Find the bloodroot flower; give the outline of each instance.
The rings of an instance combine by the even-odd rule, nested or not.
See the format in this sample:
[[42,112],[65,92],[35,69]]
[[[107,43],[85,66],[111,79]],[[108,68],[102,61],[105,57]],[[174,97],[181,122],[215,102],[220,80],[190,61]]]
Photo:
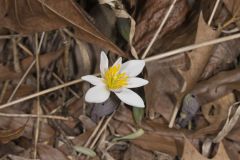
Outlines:
[[123,102],[129,105],[136,107],[145,108],[144,103],[141,97],[137,94],[128,88],[135,88],[143,86],[149,83],[148,82],[148,81],[144,79],[135,77],[141,73],[145,65],[145,61],[143,60],[131,60],[126,62],[122,64],[122,60],[121,56],[111,67],[108,67],[109,63],[106,55],[102,50],[101,55],[100,64],[101,78],[99,78],[93,75],[87,75],[82,77],[83,80],[87,81],[93,85],[95,86],[91,88],[87,91],[87,92],[85,96],[85,100],[90,103],[101,103],[106,101],[109,97],[111,92],[115,93],[118,98]]

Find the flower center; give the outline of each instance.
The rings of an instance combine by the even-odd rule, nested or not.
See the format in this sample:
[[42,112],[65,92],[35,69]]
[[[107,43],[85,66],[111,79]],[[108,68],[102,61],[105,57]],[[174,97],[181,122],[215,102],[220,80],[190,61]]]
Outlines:
[[121,73],[119,73],[120,71],[121,65],[119,64],[117,65],[115,65],[111,67],[105,72],[104,77],[104,83],[107,85],[108,89],[112,90],[116,90],[121,88],[127,85],[128,77],[125,72]]

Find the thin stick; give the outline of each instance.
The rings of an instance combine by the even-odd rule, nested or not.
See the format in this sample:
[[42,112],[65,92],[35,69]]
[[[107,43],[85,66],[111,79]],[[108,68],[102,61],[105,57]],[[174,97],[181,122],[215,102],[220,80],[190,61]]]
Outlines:
[[[59,83],[64,84],[64,82],[57,74],[53,72],[52,76],[53,74],[53,76]],[[70,88],[68,88],[71,93],[77,98],[80,99],[81,97],[73,90],[69,87]]]
[[[37,146],[39,137],[40,129],[40,120],[41,120],[39,116],[40,116],[41,112],[40,96],[37,96],[37,114],[38,116],[36,120],[35,136],[34,139],[34,159],[38,158],[37,157]],[[40,90],[40,63],[39,56],[42,43],[44,38],[45,32],[43,32],[41,36],[40,42],[38,46],[37,44],[38,44],[37,36],[38,38],[37,34],[35,35],[36,49],[37,47],[35,55],[36,57],[36,63],[37,79],[37,92],[41,91]]]
[[143,55],[141,58],[142,59],[144,59],[147,55],[151,48],[153,44],[156,40],[160,32],[163,28],[166,23],[169,16],[173,9],[175,4],[176,4],[177,0],[174,0],[171,5],[163,20],[155,34],[148,46]]
[[[102,117],[100,121],[99,121],[97,126],[95,128],[93,132],[88,139],[84,145],[84,147],[88,147],[88,146],[94,137],[98,132],[100,128],[103,123],[105,117]],[[78,156],[79,156],[80,158],[81,154],[80,152]]]
[[26,35],[22,34],[24,35],[20,34],[16,34],[14,35],[2,35],[1,34],[0,39],[6,39],[19,38],[26,37],[30,35]]
[[1,105],[0,104],[0,109],[6,108],[13,105],[23,102],[27,100],[29,100],[37,97],[38,96],[39,96],[50,93],[52,92],[63,88],[69,86],[82,82],[84,81],[81,79],[76,79],[78,80],[71,81],[67,83],[60,85],[44,90],[41,91],[25,97],[21,98],[5,104]]
[[76,97],[72,97],[72,98],[68,100],[62,104],[58,105],[55,109],[50,112],[50,114],[56,114],[54,113],[58,112],[58,109],[59,111],[62,107],[63,106],[68,106],[77,100],[77,98]]
[[84,147],[87,147],[89,145],[93,138],[96,134],[100,128],[103,122],[105,117],[102,117],[98,124],[95,128],[93,132],[90,137],[89,137],[87,141],[84,145]]
[[214,17],[215,14],[220,2],[220,0],[217,0],[215,4],[214,8],[212,12],[208,22],[208,26],[210,26]]
[[[92,149],[93,149],[93,148],[99,139],[99,138],[102,134],[106,128],[113,116],[115,112],[113,112],[107,119],[104,123],[105,124],[101,127],[100,131],[97,132],[97,134],[91,144],[89,148]],[[88,155],[86,159],[89,159]]]
[[237,34],[236,34],[220,38],[205,42],[197,44],[190,45],[185,47],[179,48],[175,50],[165,52],[151,57],[149,57],[145,59],[144,59],[146,63],[157,60],[172,56],[174,55],[181,54],[184,52],[190,51],[195,49],[211,45],[213,45],[228,41],[240,38],[240,33],[239,33]]
[[[75,85],[75,84],[83,82],[83,80],[81,79],[78,79],[65,83],[64,84],[53,87],[39,92],[33,94],[19,99],[17,100],[12,101],[12,102],[1,105],[0,104],[0,109],[6,108],[13,105],[23,102],[27,100],[29,100],[37,97],[38,96],[39,96],[50,93],[57,90],[61,89],[65,87],[72,86],[70,85]],[[96,76],[100,75],[99,73],[94,75],[96,75]]]
[[10,82],[9,80],[6,80],[3,85],[2,88],[0,96],[0,102],[1,104],[3,100],[7,91],[8,87],[8,86]]
[[7,102],[10,102],[13,98],[21,85],[25,79],[28,74],[31,70],[35,64],[36,62],[36,60],[34,60],[28,68],[20,80],[17,85],[14,89],[12,93]]
[[108,118],[105,122],[101,129],[98,133],[97,135],[90,146],[90,149],[92,149],[101,135],[106,128],[113,116],[115,112],[113,112]]
[[23,44],[19,43],[17,45],[30,56],[33,56],[32,52],[25,46]]
[[13,56],[14,64],[14,69],[17,73],[21,73],[21,69],[18,55],[17,47],[17,43],[15,38],[13,38],[11,39],[12,43]]
[[53,119],[62,120],[66,121],[70,119],[67,117],[58,116],[54,115],[45,115],[29,114],[17,114],[1,113],[0,111],[0,116],[5,117],[10,117],[25,118],[38,118],[36,117],[47,119]]
[[[165,58],[171,56],[184,53],[184,52],[203,47],[211,45],[217,44],[228,41],[240,38],[240,33],[236,34],[224,37],[209,41],[197,44],[195,44],[184,47],[174,50],[166,52],[165,52],[161,54],[144,59],[146,63],[157,60]],[[76,79],[78,80],[74,80],[61,85],[56,86],[39,92],[25,97],[19,99],[6,104],[0,105],[0,109],[6,108],[10,106],[14,105],[18,103],[25,102],[23,101],[29,100],[38,96],[44,95],[63,88],[69,86],[79,83],[83,82],[83,80],[81,79]],[[101,74],[97,73],[96,76],[100,75]]]

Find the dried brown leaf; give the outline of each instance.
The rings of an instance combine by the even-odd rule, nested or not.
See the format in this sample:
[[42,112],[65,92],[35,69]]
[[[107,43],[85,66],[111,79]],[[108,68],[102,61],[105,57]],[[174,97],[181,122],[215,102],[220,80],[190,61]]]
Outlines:
[[[50,52],[43,54],[42,53],[39,57],[40,68],[43,69],[49,66],[49,64],[50,64],[56,60],[63,54],[64,50],[65,49],[60,49],[54,52]],[[30,57],[32,56],[28,57],[22,60],[21,63],[22,68],[24,71],[27,70],[27,69],[35,59],[35,57]]]
[[[143,9],[142,7],[141,11],[141,15],[137,18],[136,23],[136,29],[135,36],[133,42],[134,45],[138,54],[141,54],[147,46],[151,40],[157,29],[160,25],[168,9],[171,4],[171,1],[165,0],[149,0],[144,3]],[[165,34],[170,31],[174,29],[181,24],[185,19],[186,14],[188,11],[188,6],[186,0],[181,0],[176,3],[175,8],[173,11],[170,15],[166,24],[158,38],[160,38]]]
[[[190,61],[190,66],[189,70],[185,71],[179,70],[180,73],[184,79],[186,84],[187,85],[183,87],[181,92],[187,92],[192,89],[199,79],[205,68],[212,54],[211,49],[212,51],[213,46],[209,46],[205,47],[199,48],[189,53],[188,54]],[[198,28],[196,37],[195,42],[197,44],[203,42],[204,42],[215,39],[219,34],[217,31],[215,31],[210,27],[206,24],[203,18],[203,17],[201,13],[198,24]]]
[[131,143],[132,143],[146,150],[151,151],[158,151],[166,153],[174,156],[177,155],[178,155],[177,148],[178,144],[176,140],[173,137],[167,136],[158,135],[153,132],[151,133],[146,133],[137,139],[131,141]]
[[154,154],[153,154],[150,152],[144,150],[139,147],[138,147],[134,145],[130,145],[130,146],[126,152],[125,152],[123,160],[137,160],[141,159],[145,160],[143,159],[148,160],[154,160]]
[[201,108],[202,112],[204,116],[210,124],[217,123],[217,121],[221,121],[220,122],[226,119],[227,117],[229,107],[235,102],[235,96],[231,93],[219,98],[219,99],[204,105]]
[[8,143],[10,141],[18,138],[23,135],[23,133],[27,123],[26,121],[26,124],[25,124],[22,126],[18,128],[14,129],[0,130],[0,142],[4,143]]
[[[197,160],[210,160],[210,159],[207,158],[202,156],[191,143],[188,139],[185,139],[184,150],[182,157],[182,160],[192,160],[193,158]],[[222,143],[220,143],[219,146],[217,153],[211,160],[225,160],[230,160],[230,159],[227,154],[225,149]]]
[[1,72],[0,77],[0,81],[11,80],[12,80],[16,79],[20,77],[20,74],[16,72],[15,72],[9,68],[1,64],[0,65],[0,74]]
[[6,0],[0,0],[0,10],[3,11],[0,15],[0,26],[2,26],[24,34],[25,33],[31,33],[47,31],[62,28],[68,26],[74,27],[79,38],[88,42],[96,44],[111,50],[113,52],[122,56],[125,56],[125,53],[124,53],[101,33],[94,26],[89,20],[85,11],[72,0],[60,1],[57,3],[53,0],[42,1],[42,0],[35,1],[21,0],[16,1],[14,0],[4,1]]
[[41,160],[69,160],[66,155],[59,150],[48,145],[42,144],[38,144],[37,149],[38,147],[38,154]]
[[[27,138],[32,139],[33,137],[33,130],[35,125],[34,120],[36,119],[30,118],[21,118],[15,117],[13,118],[1,117],[0,124],[1,127],[4,128],[15,129],[21,127],[26,124],[25,128],[22,136]],[[53,137],[55,135],[55,131],[45,122],[42,122],[40,128],[40,135],[39,142],[50,141]],[[6,113],[10,113],[19,114],[24,113],[23,111],[12,109],[6,109],[2,111]],[[26,125],[27,120],[28,122]]]
[[212,50],[213,54],[211,58],[210,58],[208,63],[201,77],[201,79],[207,79],[211,76],[212,76],[221,71],[229,68],[233,65],[230,65],[234,62],[239,55],[240,53],[240,49],[238,46],[238,45],[240,42],[240,40],[236,39],[238,40],[229,41],[224,43],[218,44],[218,45],[214,47],[213,52]]
[[227,8],[232,14],[234,17],[239,18],[240,16],[240,8],[239,10],[240,5],[240,1],[232,0],[223,0],[224,3]]
[[[29,85],[24,84],[20,86],[15,94],[15,96],[13,97],[18,98],[29,95],[35,91],[34,87],[30,85]],[[7,89],[2,101],[4,103],[6,103],[9,98],[11,95],[13,91],[13,88],[8,88],[10,89]]]
[[228,115],[228,111],[231,105],[235,102],[235,98],[233,94],[231,93],[214,101],[202,106],[202,112],[207,121],[211,124],[210,125],[206,127],[200,129],[195,132],[192,136],[194,138],[203,136],[209,134],[215,134],[219,132],[221,128],[222,124],[222,122],[226,119]]
[[235,88],[237,90],[239,89],[237,85],[232,85],[237,83],[240,79],[240,69],[238,68],[236,68],[236,69],[228,71],[221,72],[209,79],[201,82],[197,84],[194,88],[190,93],[191,94],[196,98],[200,105],[203,105],[210,102],[215,100],[227,94],[232,92]]

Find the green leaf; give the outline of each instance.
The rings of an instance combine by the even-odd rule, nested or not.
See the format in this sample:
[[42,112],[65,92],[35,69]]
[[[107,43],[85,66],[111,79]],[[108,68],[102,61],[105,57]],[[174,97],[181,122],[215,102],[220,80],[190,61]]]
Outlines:
[[139,126],[141,123],[142,119],[144,115],[144,108],[133,107],[133,116],[135,121]]
[[122,140],[132,140],[137,138],[143,135],[144,134],[144,130],[142,129],[138,129],[137,131],[126,136],[121,137],[117,137],[113,139],[113,143],[114,142]]
[[96,155],[96,153],[91,149],[85,147],[79,146],[74,146],[75,151],[79,152],[91,157],[95,157]]

